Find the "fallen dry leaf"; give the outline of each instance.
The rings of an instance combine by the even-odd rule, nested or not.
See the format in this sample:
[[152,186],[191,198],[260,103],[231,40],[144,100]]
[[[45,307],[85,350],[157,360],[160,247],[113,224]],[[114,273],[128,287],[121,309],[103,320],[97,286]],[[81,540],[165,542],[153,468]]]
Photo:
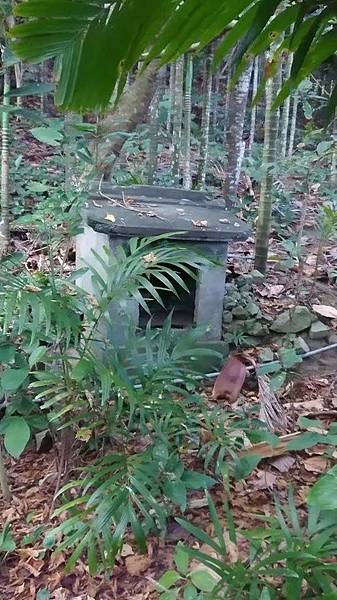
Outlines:
[[324,473],[327,467],[328,463],[328,459],[322,456],[313,456],[304,461],[304,466],[307,471],[317,473]]
[[147,570],[150,565],[150,558],[146,555],[133,555],[127,557],[125,561],[125,565],[128,572],[131,576],[137,576],[141,574]]
[[129,544],[125,543],[126,544],[123,544],[120,554],[121,557],[127,557],[135,554],[132,548]]
[[325,317],[335,319],[337,318],[337,310],[335,307],[328,305],[313,305],[312,308],[315,312]]
[[230,222],[230,220],[225,218],[221,218],[223,219],[219,219],[219,222],[225,224],[229,224]]
[[157,261],[157,257],[155,253],[154,252],[150,252],[150,253],[144,256],[143,258],[144,262],[149,264],[154,263]]
[[285,289],[285,286],[280,284],[274,284],[276,285],[271,285],[263,287],[263,288],[258,290],[258,293],[262,296],[274,297],[278,297]]
[[105,218],[107,220],[114,223],[116,220],[115,216],[112,214],[107,214]]
[[276,475],[269,471],[258,471],[256,479],[252,480],[252,484],[255,490],[257,490],[272,489],[275,485],[278,480],[278,478]]
[[292,467],[295,464],[296,460],[294,457],[285,455],[284,456],[280,456],[270,463],[270,464],[280,472],[283,473],[288,472]]
[[207,227],[208,225],[208,221],[206,220],[192,220],[192,224],[197,227]]

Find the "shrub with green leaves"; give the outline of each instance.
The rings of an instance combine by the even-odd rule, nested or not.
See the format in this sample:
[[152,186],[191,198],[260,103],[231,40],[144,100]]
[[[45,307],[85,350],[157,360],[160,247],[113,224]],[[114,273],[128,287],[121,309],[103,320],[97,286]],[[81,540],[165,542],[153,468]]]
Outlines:
[[[179,598],[194,600],[219,600],[223,598],[255,600],[276,600],[282,598],[289,600],[295,600],[320,598],[333,599],[337,592],[337,566],[334,560],[337,549],[337,528],[336,511],[324,512],[310,508],[305,523],[301,524],[301,518],[296,508],[292,492],[290,490],[288,504],[282,505],[276,497],[275,504],[275,517],[260,516],[267,526],[248,530],[236,528],[231,510],[226,505],[224,518],[220,516],[210,495],[208,496],[210,516],[214,527],[214,537],[185,519],[176,519],[179,523],[202,544],[206,544],[211,550],[207,552],[180,544],[176,548],[175,561],[177,569],[164,574],[158,581],[158,588],[161,593],[160,600],[171,600]],[[245,553],[246,558],[238,559],[233,562],[228,557],[228,543],[236,546],[238,555],[242,552],[238,543],[243,536],[249,542],[249,548]],[[225,528],[224,523],[225,518],[227,523],[227,535],[224,535]],[[191,569],[192,558],[195,564]]]

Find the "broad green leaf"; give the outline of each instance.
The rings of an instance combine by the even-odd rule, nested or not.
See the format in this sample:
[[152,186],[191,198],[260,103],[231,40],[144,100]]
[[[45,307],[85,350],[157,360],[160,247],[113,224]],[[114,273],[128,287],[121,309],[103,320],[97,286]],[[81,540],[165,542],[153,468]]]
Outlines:
[[178,544],[175,551],[174,558],[175,563],[178,570],[182,575],[186,575],[188,570],[189,562],[189,557],[183,545],[184,544]]
[[337,509],[337,464],[318,480],[309,491],[308,500],[308,504],[316,507],[322,510],[333,510]]
[[90,374],[92,371],[93,366],[91,362],[88,360],[84,358],[82,358],[74,367],[72,371],[72,378],[77,381],[80,381]]
[[270,387],[272,391],[276,391],[280,389],[282,387],[286,380],[287,374],[285,371],[282,371],[278,374],[273,376],[270,380]]
[[46,184],[37,181],[33,181],[28,183],[27,188],[30,192],[37,193],[44,193],[50,190],[50,185]]
[[170,590],[160,595],[160,600],[177,600],[178,596],[178,590]]
[[2,389],[6,392],[16,392],[24,382],[27,377],[29,373],[29,369],[8,369],[0,373],[0,381]]
[[167,570],[169,571],[165,572],[163,576],[159,579],[158,583],[165,588],[169,589],[170,588],[178,581],[182,578],[181,577],[177,571],[173,570]]
[[248,456],[238,459],[235,463],[235,470],[234,475],[237,480],[245,479],[256,467],[263,458],[262,456],[252,455],[253,456]]
[[211,592],[216,584],[216,580],[208,571],[204,570],[199,570],[191,572],[190,577],[191,581],[196,588],[204,592]]
[[292,367],[297,364],[302,362],[302,358],[299,356],[293,348],[284,348],[280,349],[279,354],[282,364],[285,369],[288,369]]
[[35,348],[34,349],[30,355],[28,360],[30,368],[37,364],[36,363],[40,362],[47,352],[48,348],[47,346],[39,346]]
[[59,146],[63,139],[63,135],[58,129],[51,127],[37,127],[30,130],[33,136],[38,140],[46,144],[53,146]]
[[305,432],[299,437],[294,439],[287,443],[288,450],[298,451],[313,447],[315,445],[322,442],[324,438],[319,433],[311,432]]
[[21,455],[27,444],[30,438],[30,428],[24,418],[18,416],[14,416],[7,419],[7,425],[4,438],[4,445],[8,453],[15,458],[17,458]]
[[187,499],[187,494],[186,485],[181,481],[166,481],[163,487],[164,494],[175,504],[179,506],[182,512],[186,511]]
[[191,489],[196,490],[200,489],[209,488],[216,484],[216,480],[204,474],[199,472],[186,470],[183,474],[181,479],[184,483],[187,489]]
[[12,344],[5,344],[0,346],[0,364],[7,364],[11,362],[14,358],[16,351],[16,347]]
[[48,589],[46,588],[42,588],[44,589],[39,590],[36,595],[36,600],[50,600],[51,596],[51,595]]
[[198,596],[198,592],[196,588],[192,584],[188,584],[184,589],[184,594],[183,596],[184,600],[197,600]]

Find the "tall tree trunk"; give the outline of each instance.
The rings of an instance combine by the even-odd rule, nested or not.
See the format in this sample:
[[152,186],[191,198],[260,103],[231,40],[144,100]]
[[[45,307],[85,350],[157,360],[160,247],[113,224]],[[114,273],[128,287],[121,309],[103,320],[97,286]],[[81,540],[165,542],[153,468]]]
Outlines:
[[216,139],[218,116],[219,97],[220,85],[220,74],[216,73],[214,77],[214,95],[213,99],[212,116],[212,132],[215,140],[215,137]]
[[169,87],[168,91],[169,95],[168,102],[168,108],[166,128],[169,133],[172,133],[172,124],[173,108],[175,103],[174,99],[175,93],[175,63],[171,63],[169,66]]
[[10,240],[10,212],[9,173],[9,113],[6,109],[10,104],[10,98],[6,95],[10,90],[10,77],[9,70],[5,69],[4,73],[3,98],[3,106],[4,110],[2,114],[2,134],[1,157],[1,200],[0,243],[0,255],[5,253],[8,248]]
[[227,75],[225,90],[224,112],[223,134],[223,145],[226,146],[227,140],[227,129],[229,118],[230,97],[231,95],[230,85],[231,81],[231,73],[230,68]]
[[212,85],[212,63],[214,52],[213,46],[205,60],[205,65],[203,81],[204,93],[202,116],[201,129],[200,156],[198,174],[198,186],[202,189],[204,189],[206,182],[207,167],[209,150],[209,142],[210,120],[211,107]]
[[137,125],[145,121],[148,115],[151,101],[153,97],[157,79],[156,77],[157,63],[153,62],[144,72],[137,76],[133,83],[126,89],[117,109],[103,118],[99,124],[98,135],[105,142],[100,142],[97,148],[97,170],[103,174],[107,181],[111,176],[114,161],[118,158],[126,139],[125,133],[130,133],[134,131]]
[[149,185],[153,185],[154,184],[158,166],[158,150],[159,136],[160,122],[159,105],[165,88],[166,68],[164,67],[160,72],[158,78],[158,84],[151,103],[150,112],[150,142],[149,147],[147,180]]
[[[282,110],[282,114],[280,134],[280,150],[282,158],[286,158],[288,138],[289,127],[290,105],[291,98],[290,95],[286,98]],[[289,52],[287,59],[285,71],[285,78],[286,82],[290,77],[293,61],[293,53]]]
[[337,111],[336,109],[332,129],[332,134],[334,142],[335,145],[332,153],[331,162],[331,183],[334,188],[336,187],[337,183],[337,153],[336,149],[337,139]]
[[276,159],[276,150],[278,126],[279,116],[277,111],[272,111],[272,103],[278,92],[279,86],[279,81],[277,75],[274,78],[267,81],[265,94],[266,98],[264,134],[263,163],[264,172],[261,183],[257,225],[255,253],[255,268],[262,273],[266,271],[272,210],[273,184],[274,179],[272,170]]
[[230,101],[229,124],[227,131],[227,153],[228,157],[227,166],[227,175],[223,190],[226,203],[231,206],[235,203],[240,175],[242,160],[244,152],[243,132],[249,88],[252,68],[252,62],[242,74],[236,85],[231,92]]
[[5,501],[9,501],[11,498],[11,494],[9,486],[7,474],[5,465],[3,455],[1,444],[0,445],[0,487],[3,498]]
[[[248,146],[248,154],[251,155],[252,148],[254,143],[255,135],[256,122],[257,108],[256,104],[253,104],[251,110],[251,115],[250,132]],[[257,92],[258,87],[259,71],[259,57],[257,56],[254,61],[253,70],[253,78],[252,97],[253,101]]]
[[294,148],[294,144],[296,132],[297,121],[297,117],[299,101],[299,92],[296,90],[293,97],[293,101],[292,114],[290,130],[289,138],[288,155],[288,156],[292,156]]
[[192,93],[193,71],[193,56],[190,52],[187,56],[186,69],[184,103],[184,147],[183,170],[183,187],[186,189],[191,189],[192,185],[191,162],[191,130],[192,108]]
[[182,125],[183,109],[183,90],[184,68],[184,55],[176,61],[175,76],[174,107],[173,108],[173,151],[172,174],[173,185],[178,185],[180,181],[181,151]]

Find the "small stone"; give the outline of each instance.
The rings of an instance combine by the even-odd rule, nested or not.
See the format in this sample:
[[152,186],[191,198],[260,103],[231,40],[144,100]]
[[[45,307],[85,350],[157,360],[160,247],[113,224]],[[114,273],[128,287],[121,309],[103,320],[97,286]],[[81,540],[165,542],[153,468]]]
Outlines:
[[233,317],[238,318],[243,318],[247,316],[247,313],[243,306],[238,305],[233,308],[232,313]]
[[224,311],[223,314],[222,320],[224,324],[227,324],[232,322],[233,320],[233,316],[231,312],[229,311]]
[[303,350],[305,353],[310,351],[310,348],[307,343],[303,338],[304,337],[297,337],[294,344],[296,350],[297,349]]
[[271,348],[267,347],[265,348],[264,348],[258,353],[259,361],[262,362],[270,362],[274,360],[274,354]]
[[268,335],[269,331],[267,326],[253,319],[251,319],[246,321],[246,330],[248,334],[253,336],[262,337],[266,335]]
[[246,307],[247,311],[251,316],[255,316],[259,314],[260,310],[258,305],[253,302],[249,302]]
[[240,275],[236,280],[236,284],[238,288],[241,288],[250,284],[251,284],[252,280],[251,276],[246,275]]
[[337,343],[337,333],[335,332],[331,332],[329,336],[328,341],[329,344],[333,344]]
[[287,310],[282,313],[278,315],[274,322],[271,326],[271,330],[276,332],[283,333],[296,333],[304,330],[309,328],[312,322],[313,318],[312,314],[307,307],[303,306],[298,306],[292,311]]
[[315,321],[311,326],[309,333],[309,338],[312,339],[322,339],[327,338],[331,331],[331,328],[320,321]]
[[224,300],[224,307],[226,310],[230,310],[237,306],[237,301],[234,299],[230,297],[225,297]]
[[251,275],[253,281],[256,282],[260,282],[264,280],[265,278],[265,277],[261,272],[257,270],[253,270],[250,275]]

